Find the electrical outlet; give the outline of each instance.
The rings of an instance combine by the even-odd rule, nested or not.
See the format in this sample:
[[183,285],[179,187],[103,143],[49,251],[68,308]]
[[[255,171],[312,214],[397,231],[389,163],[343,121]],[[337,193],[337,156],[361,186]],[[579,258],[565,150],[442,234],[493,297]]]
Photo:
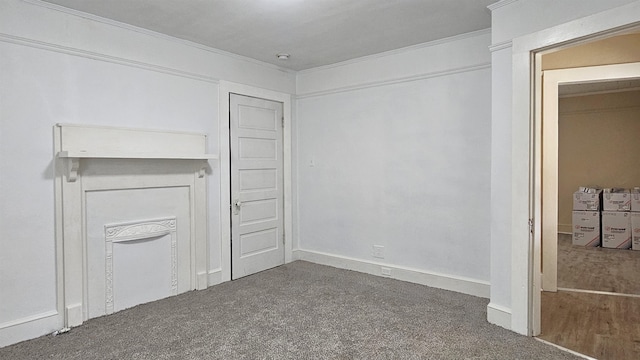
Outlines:
[[386,267],[381,267],[381,274],[382,276],[386,276],[390,277],[391,275],[391,269]]
[[380,258],[383,259],[384,257],[384,246],[378,245],[373,245],[372,256],[376,258]]

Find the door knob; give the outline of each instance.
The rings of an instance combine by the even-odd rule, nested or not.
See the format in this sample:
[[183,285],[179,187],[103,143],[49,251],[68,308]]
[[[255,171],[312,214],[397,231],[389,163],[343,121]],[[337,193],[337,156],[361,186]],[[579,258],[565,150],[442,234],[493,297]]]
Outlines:
[[234,203],[234,214],[237,215],[239,213],[242,203],[238,198]]

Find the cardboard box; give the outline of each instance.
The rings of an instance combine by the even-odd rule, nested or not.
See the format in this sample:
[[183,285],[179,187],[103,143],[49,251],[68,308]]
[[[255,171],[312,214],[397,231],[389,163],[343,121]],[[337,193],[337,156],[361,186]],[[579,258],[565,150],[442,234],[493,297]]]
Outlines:
[[572,241],[573,245],[578,245],[592,247],[600,246],[601,242],[600,229],[601,231],[600,216],[600,212],[596,211],[572,211],[573,224]]
[[626,249],[631,248],[631,212],[606,211],[602,211],[602,246],[606,248],[611,248]]
[[630,213],[631,221],[631,227],[632,245],[632,249],[635,250],[640,250],[640,212],[636,212],[634,213]]
[[[573,210],[580,211],[597,211],[601,210],[602,194],[602,189],[597,189],[583,190],[582,189],[577,191],[573,194]],[[585,192],[590,191],[592,192]]]
[[635,188],[631,190],[631,211],[634,212],[640,212],[640,187],[635,187]]
[[603,211],[630,211],[631,203],[631,198],[630,191],[626,189],[604,189],[603,196]]

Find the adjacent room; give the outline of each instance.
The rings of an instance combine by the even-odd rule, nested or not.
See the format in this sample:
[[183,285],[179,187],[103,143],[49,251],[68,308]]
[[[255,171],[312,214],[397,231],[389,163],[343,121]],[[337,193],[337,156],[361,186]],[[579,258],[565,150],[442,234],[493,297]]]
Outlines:
[[[630,273],[640,272],[640,251],[579,248],[571,244],[570,196],[575,186],[638,187],[636,150],[640,8],[639,0],[447,0],[355,1],[247,0],[200,1],[142,0],[0,0],[0,358],[424,358],[637,359],[638,328],[609,318],[633,313],[640,294]],[[591,68],[603,81],[561,81],[556,84],[557,121],[544,123],[543,72]],[[607,306],[598,297],[592,307],[566,314],[584,294],[613,297],[626,303]],[[610,270],[591,277],[600,287],[581,284],[580,267],[593,262]],[[561,316],[580,319],[597,307],[604,315],[573,332]],[[603,136],[625,144],[588,153],[585,144]],[[586,169],[578,163],[595,155],[605,165]],[[625,65],[624,76],[613,79],[607,66]],[[544,139],[552,139],[556,168],[542,162],[552,158]],[[619,352],[613,349],[622,330],[626,341]],[[543,137],[553,122],[559,130]],[[593,350],[575,344],[598,344]]]

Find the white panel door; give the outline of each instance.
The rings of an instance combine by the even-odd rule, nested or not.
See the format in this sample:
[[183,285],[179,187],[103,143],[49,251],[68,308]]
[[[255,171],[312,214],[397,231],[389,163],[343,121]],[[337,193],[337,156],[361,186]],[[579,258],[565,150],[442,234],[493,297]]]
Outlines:
[[282,129],[283,107],[282,103],[244,96],[230,94],[231,195],[231,211],[232,227],[231,231],[232,271],[232,280],[284,264],[283,181],[283,150]]

